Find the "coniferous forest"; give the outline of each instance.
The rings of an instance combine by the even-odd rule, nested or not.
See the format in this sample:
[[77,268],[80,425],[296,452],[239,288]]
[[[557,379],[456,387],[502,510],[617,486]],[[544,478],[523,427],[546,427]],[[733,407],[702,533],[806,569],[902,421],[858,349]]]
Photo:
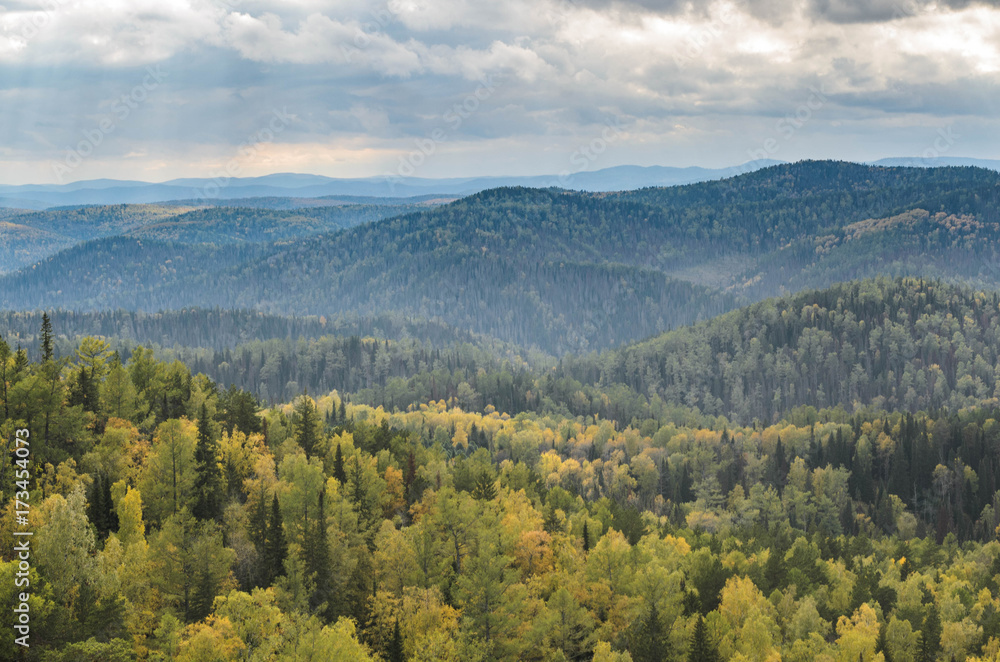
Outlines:
[[[810,161],[692,186],[603,194],[501,188],[421,211],[381,205],[295,207],[271,199],[251,213],[234,206],[181,211],[146,205],[13,214],[39,233],[99,232],[0,279],[0,604],[0,659],[41,661],[294,661],[905,662],[1000,661],[1000,312],[996,173],[971,168],[909,169]],[[31,648],[16,645],[21,573],[30,588]],[[22,573],[16,531],[31,529],[31,569]]]

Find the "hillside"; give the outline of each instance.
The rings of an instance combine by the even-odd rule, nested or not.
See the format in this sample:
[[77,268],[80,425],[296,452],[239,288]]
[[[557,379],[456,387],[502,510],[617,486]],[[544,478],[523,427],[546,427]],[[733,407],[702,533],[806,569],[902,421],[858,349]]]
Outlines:
[[[176,219],[141,231],[158,239],[223,242],[220,233],[252,240],[287,237],[215,262],[199,258],[211,249],[173,245],[168,257],[158,244],[121,245],[126,254],[110,253],[103,244],[84,245],[3,282],[3,308],[16,309],[45,305],[89,309],[108,306],[154,311],[192,306],[255,308],[275,314],[374,315],[390,312],[443,321],[450,325],[552,353],[581,352],[615,346],[710,317],[742,304],[806,287],[822,288],[844,280],[882,275],[927,276],[989,288],[1000,284],[997,267],[1000,173],[976,168],[885,168],[833,162],[804,162],[773,167],[724,181],[610,194],[583,194],[550,189],[505,188],[486,191],[443,206],[362,225],[340,232],[295,239],[292,222],[275,225],[264,210],[250,214],[232,209],[193,212],[191,227]],[[101,272],[129,272],[132,288],[103,287]],[[320,219],[339,212],[331,207],[282,213]]]
[[242,207],[214,207],[190,211],[153,223],[149,223],[125,233],[131,237],[186,243],[224,244],[242,242],[271,242],[319,235],[402,214],[412,210],[409,205],[364,205],[328,206],[279,210],[257,209]]
[[[539,391],[558,401],[558,394],[588,385],[605,391],[621,384],[636,397],[654,398],[665,405],[696,408],[702,413],[747,423],[756,418],[769,423],[795,407],[841,407],[849,411],[866,406],[906,411],[953,409],[1000,402],[1000,295],[918,279],[879,279],[842,284],[826,289],[767,300],[698,324],[600,355],[565,359]],[[645,407],[636,408],[633,401],[629,415],[638,415]]]
[[[912,414],[878,411],[797,415],[770,425],[645,420],[628,426],[592,417],[518,415],[485,406],[467,383],[456,396],[393,412],[328,393],[261,409],[250,393],[219,386],[179,364],[137,351],[123,363],[92,337],[71,348],[69,362],[33,361],[0,341],[6,376],[0,395],[0,427],[31,430],[31,459],[45,469],[16,476],[31,490],[1,489],[0,502],[11,516],[25,498],[31,502],[31,597],[31,626],[46,660],[236,659],[393,661],[444,648],[446,660],[582,660],[663,661],[662,650],[680,650],[685,660],[994,660],[1000,635],[1000,547],[996,539],[1000,508],[1000,410],[994,407]],[[15,535],[26,526],[7,515],[0,573],[13,578],[19,562]],[[329,347],[347,352],[352,371],[383,345],[355,340]],[[0,612],[2,651],[12,651],[16,611]],[[9,477],[21,470],[14,453],[5,452],[0,467]],[[925,291],[929,307],[954,305]],[[426,364],[455,358],[427,352]],[[885,302],[866,295],[862,306]]]
[[0,273],[29,265],[36,261],[41,255],[55,253],[73,245],[73,240],[63,236],[14,222],[21,218],[13,215],[10,220],[0,219]]
[[0,273],[12,272],[41,261],[62,250],[80,243],[104,238],[124,236],[180,243],[201,243],[219,245],[246,242],[264,243],[323,234],[405,213],[414,209],[434,206],[435,202],[422,201],[401,201],[397,204],[338,204],[285,209],[261,209],[250,207],[213,206],[123,205],[75,207],[10,215],[9,223],[16,219],[17,227],[3,226],[1,238],[8,238],[0,252]]

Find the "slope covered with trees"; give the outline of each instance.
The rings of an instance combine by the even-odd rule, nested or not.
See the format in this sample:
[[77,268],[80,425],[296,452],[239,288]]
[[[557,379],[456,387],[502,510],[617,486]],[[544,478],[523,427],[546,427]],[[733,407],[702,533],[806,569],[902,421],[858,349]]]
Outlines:
[[[44,301],[65,308],[121,307],[151,311],[189,307],[256,308],[275,314],[319,315],[405,313],[557,354],[616,346],[693,322],[768,296],[877,275],[934,277],[989,288],[997,285],[999,173],[975,168],[884,168],[832,162],[805,162],[772,167],[728,180],[604,195],[515,188],[489,190],[441,207],[364,224],[344,231],[295,239],[297,222],[276,222],[272,214],[306,215],[305,228],[353,207],[250,212],[219,208],[190,213],[191,225],[175,218],[139,231],[145,237],[190,241],[261,241],[254,250],[207,263],[205,245],[175,246],[168,257],[159,242],[116,245],[122,255],[110,255],[106,243],[84,244],[0,282],[4,308],[23,309]],[[112,274],[128,271],[130,287],[117,288]],[[80,275],[82,270],[107,262],[105,273]]]
[[[591,416],[511,415],[484,403],[428,402],[396,412],[349,402],[337,392],[259,411],[253,397],[136,350],[124,364],[101,339],[85,338],[71,355],[57,360],[47,318],[38,362],[0,342],[0,427],[5,447],[0,464],[0,600],[11,602],[17,563],[10,533],[15,527],[13,429],[31,429],[31,462],[24,488],[32,505],[32,647],[21,656],[29,660],[344,660],[537,661],[870,660],[994,661],[1000,649],[1000,484],[1000,411],[993,407],[917,413],[798,411],[769,425],[685,424],[650,419],[632,424]],[[0,656],[14,650],[11,609],[0,614]]]
[[[192,205],[140,205],[132,204],[60,208],[14,215],[0,227],[0,234],[5,246],[0,252],[0,273],[11,272],[35,263],[82,242],[111,237],[132,237],[178,243],[223,245],[245,242],[267,243],[322,234],[401,214],[414,209],[410,204],[365,203],[328,205],[285,209]],[[419,207],[429,206],[421,201]]]

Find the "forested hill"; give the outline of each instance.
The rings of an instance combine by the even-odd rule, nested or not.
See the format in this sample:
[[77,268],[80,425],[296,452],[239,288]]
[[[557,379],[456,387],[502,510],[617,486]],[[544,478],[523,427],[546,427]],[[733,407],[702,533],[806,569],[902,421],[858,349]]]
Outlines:
[[[188,307],[257,308],[271,313],[329,315],[345,312],[373,316],[388,311],[445,322],[453,326],[554,353],[585,352],[638,340],[766,297],[847,280],[881,275],[927,276],[989,288],[1000,285],[999,173],[975,168],[883,168],[831,162],[806,162],[772,167],[725,181],[612,194],[585,194],[546,189],[505,188],[486,191],[442,207],[361,225],[342,232],[259,245],[258,253],[205,261],[205,246],[172,244],[169,250],[147,239],[130,245],[85,244],[0,282],[0,305],[13,310],[44,305],[77,308],[119,307],[154,311]],[[177,240],[177,228],[151,235],[159,239]],[[108,275],[125,274],[130,285],[120,288]]]
[[[271,340],[303,341],[332,335],[370,337],[386,340],[412,340],[441,348],[462,344],[477,344],[486,347],[502,347],[500,342],[436,322],[389,314],[368,318],[349,316],[331,318],[276,316],[250,310],[187,309],[157,313],[148,313],[120,310],[83,313],[56,309],[48,313],[58,341],[74,344],[85,336],[100,336],[130,344],[195,348],[217,351],[231,349],[242,343]],[[0,337],[27,350],[32,358],[37,356],[43,315],[41,311],[25,312],[0,311]]]
[[[879,279],[837,285],[831,288],[764,301],[705,322],[601,355],[565,359],[539,391],[554,400],[572,401],[573,384],[592,384],[605,391],[617,384],[659,402],[697,408],[700,412],[747,423],[755,418],[768,422],[796,407],[871,407],[910,411],[968,407],[981,404],[996,406],[1000,392],[1000,295],[916,279]],[[593,407],[576,398],[579,408]]]
[[[723,415],[735,423],[772,422],[802,407],[923,411],[1000,405],[1000,296],[927,279],[882,279],[847,283],[765,301],[619,349],[562,358],[554,370],[552,358],[437,323],[390,316],[375,318],[285,318],[245,311],[193,310],[162,314],[54,312],[52,319],[63,350],[88,333],[108,336],[126,359],[137,344],[158,344],[161,357],[181,360],[193,371],[249,391],[268,402],[292,398],[303,391],[348,393],[353,401],[402,409],[444,399],[478,411],[489,405],[513,415],[527,411],[585,416],[636,424],[646,419],[695,421]],[[0,335],[35,352],[40,315],[0,313]]]
[[192,205],[114,205],[61,208],[35,212],[10,213],[5,215],[6,222],[0,222],[0,273],[10,272],[43,260],[59,251],[83,242],[104,238],[125,236],[185,243],[206,243],[222,245],[246,242],[272,242],[321,234],[401,214],[419,207],[433,206],[435,202],[402,200],[395,204],[340,204],[287,209]]

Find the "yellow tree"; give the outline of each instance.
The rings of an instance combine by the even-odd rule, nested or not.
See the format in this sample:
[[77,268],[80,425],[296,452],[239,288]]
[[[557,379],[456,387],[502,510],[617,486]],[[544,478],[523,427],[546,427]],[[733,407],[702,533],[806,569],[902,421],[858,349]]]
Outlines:
[[884,654],[875,652],[880,627],[877,614],[870,605],[864,602],[854,613],[851,617],[841,616],[837,624],[836,630],[838,635],[837,646],[837,662],[884,662]]

